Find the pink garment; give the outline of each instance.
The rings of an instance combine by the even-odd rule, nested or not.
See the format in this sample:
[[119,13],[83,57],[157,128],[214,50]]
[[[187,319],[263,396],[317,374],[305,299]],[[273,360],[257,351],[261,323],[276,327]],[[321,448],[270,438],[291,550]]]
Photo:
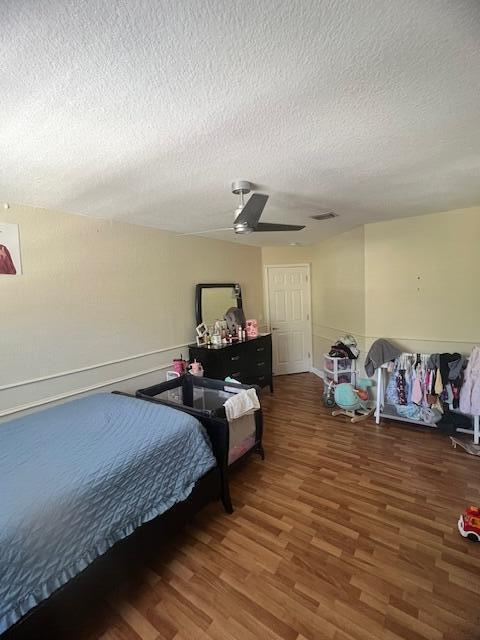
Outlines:
[[417,372],[413,385],[412,392],[412,402],[419,405],[421,404],[423,396],[422,387],[420,378],[420,374]]
[[460,394],[460,403],[459,408],[462,413],[474,415],[480,415],[480,347],[475,346],[472,350],[465,372],[464,382]]

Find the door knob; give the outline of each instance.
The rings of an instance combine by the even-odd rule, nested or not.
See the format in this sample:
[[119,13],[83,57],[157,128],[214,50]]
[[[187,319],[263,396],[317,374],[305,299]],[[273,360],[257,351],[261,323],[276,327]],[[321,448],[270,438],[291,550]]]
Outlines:
[[273,332],[274,331],[279,329],[276,327],[272,327]]

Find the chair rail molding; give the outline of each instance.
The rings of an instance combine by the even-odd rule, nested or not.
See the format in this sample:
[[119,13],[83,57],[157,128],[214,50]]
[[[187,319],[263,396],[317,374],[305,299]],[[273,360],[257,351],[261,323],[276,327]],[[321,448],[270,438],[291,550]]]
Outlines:
[[186,348],[189,343],[182,343],[182,344],[161,348],[146,352],[135,354],[112,360],[85,366],[78,368],[55,373],[35,378],[13,382],[4,385],[0,385],[0,391],[17,388],[23,386],[34,384],[68,376],[113,365],[138,359],[180,349]]
[[63,393],[43,398],[27,403],[21,405],[17,405],[0,411],[0,418],[2,418],[17,413],[29,410],[46,404],[50,404],[56,402],[72,397],[100,389],[132,379],[167,369],[172,366],[170,362],[156,367],[140,371],[134,373],[103,381],[86,387],[73,389]]

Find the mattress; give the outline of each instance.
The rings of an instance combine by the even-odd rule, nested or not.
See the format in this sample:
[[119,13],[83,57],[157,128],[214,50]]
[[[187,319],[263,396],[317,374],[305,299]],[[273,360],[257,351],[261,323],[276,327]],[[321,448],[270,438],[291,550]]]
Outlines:
[[0,634],[27,612],[80,572],[118,541],[127,536],[142,524],[163,513],[176,503],[187,498],[197,480],[216,464],[204,428],[194,417],[171,408],[128,397],[103,393],[93,395],[23,417],[0,425]]

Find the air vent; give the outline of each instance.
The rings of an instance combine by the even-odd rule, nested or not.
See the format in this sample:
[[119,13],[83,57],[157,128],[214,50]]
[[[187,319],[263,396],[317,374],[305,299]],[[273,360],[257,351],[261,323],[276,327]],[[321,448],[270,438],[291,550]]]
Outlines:
[[319,221],[321,221],[337,217],[337,216],[338,215],[331,211],[329,212],[323,213],[311,216],[312,219]]

